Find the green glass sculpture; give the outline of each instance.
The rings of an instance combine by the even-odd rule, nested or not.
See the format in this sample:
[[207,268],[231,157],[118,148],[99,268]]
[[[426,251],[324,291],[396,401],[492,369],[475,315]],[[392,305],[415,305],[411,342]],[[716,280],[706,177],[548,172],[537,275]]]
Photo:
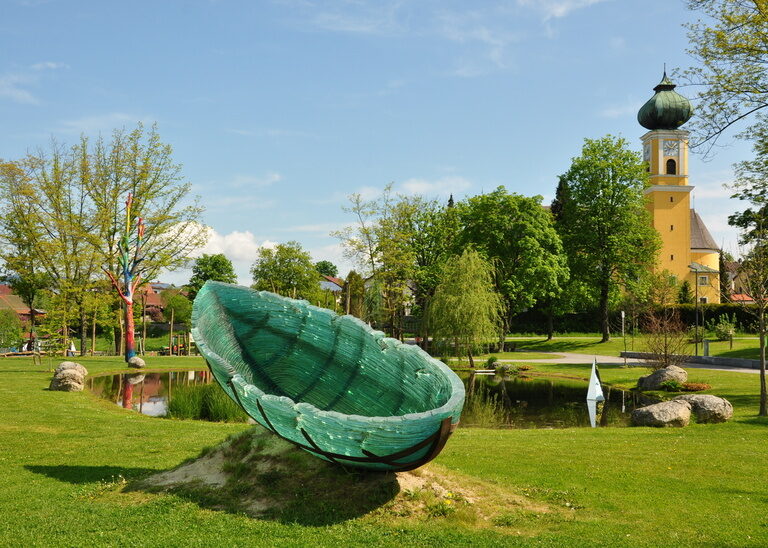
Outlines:
[[408,470],[422,465],[437,455],[458,423],[465,396],[463,383],[449,368],[417,347],[386,337],[353,316],[342,316],[309,303],[239,286],[208,281],[194,300],[192,322],[194,339],[219,385],[256,421],[279,436],[324,459],[344,465],[379,470]]

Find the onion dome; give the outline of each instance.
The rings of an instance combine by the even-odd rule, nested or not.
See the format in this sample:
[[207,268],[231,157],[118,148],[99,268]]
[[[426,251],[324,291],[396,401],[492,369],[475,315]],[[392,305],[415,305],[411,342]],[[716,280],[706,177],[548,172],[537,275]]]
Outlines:
[[674,91],[675,85],[667,76],[665,72],[661,81],[654,89],[655,95],[642,106],[638,113],[638,122],[644,127],[650,130],[657,130],[661,129],[676,130],[691,118],[693,111],[691,104],[686,98]]

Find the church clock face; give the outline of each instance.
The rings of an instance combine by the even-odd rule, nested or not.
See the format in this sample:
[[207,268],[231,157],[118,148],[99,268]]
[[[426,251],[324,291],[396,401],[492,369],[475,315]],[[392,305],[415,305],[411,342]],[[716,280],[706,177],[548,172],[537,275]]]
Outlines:
[[646,162],[650,162],[651,148],[650,144],[646,143],[644,146],[643,153],[643,160]]
[[679,141],[667,140],[664,143],[664,156],[678,156],[679,152]]

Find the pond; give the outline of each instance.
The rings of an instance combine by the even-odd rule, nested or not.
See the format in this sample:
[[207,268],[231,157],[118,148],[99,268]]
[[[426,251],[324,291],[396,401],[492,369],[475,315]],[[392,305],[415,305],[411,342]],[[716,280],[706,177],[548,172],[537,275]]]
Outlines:
[[[544,428],[589,427],[590,423],[586,400],[588,384],[587,380],[519,375],[488,375],[461,373],[467,390],[467,398],[461,420],[463,425],[505,428]],[[601,426],[629,426],[631,411],[641,404],[636,393],[617,389],[604,385],[603,389],[606,400],[603,404],[598,404],[598,419]]]
[[[546,428],[589,427],[586,397],[588,384],[586,380],[519,375],[480,375],[461,372],[467,391],[467,398],[461,418],[461,427],[476,426],[498,428]],[[94,394],[112,401],[117,405],[149,416],[185,418],[221,421],[246,421],[247,417],[240,407],[229,399],[213,380],[209,370],[190,370],[186,371],[143,371],[139,373],[101,375],[88,378],[88,387]],[[598,405],[598,415],[601,426],[628,426],[631,411],[640,404],[637,394],[604,386],[605,403]]]
[[88,377],[88,387],[94,394],[107,399],[126,409],[132,409],[146,415],[160,417],[166,416],[168,412],[168,402],[177,388],[210,384],[211,380],[211,373],[207,370],[189,370],[187,371],[143,371],[139,373],[119,374],[110,374]]

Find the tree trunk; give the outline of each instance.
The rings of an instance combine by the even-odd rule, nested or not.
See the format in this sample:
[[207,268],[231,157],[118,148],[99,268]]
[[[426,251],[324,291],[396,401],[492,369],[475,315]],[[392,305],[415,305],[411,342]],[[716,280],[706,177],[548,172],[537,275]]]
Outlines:
[[169,354],[170,356],[174,355],[173,352],[173,344],[174,322],[174,309],[171,309],[171,313],[169,333]]
[[87,326],[87,315],[84,304],[80,304],[79,308],[80,314],[80,356],[85,356],[87,353],[87,343],[88,339]]
[[34,340],[35,318],[35,313],[34,309],[30,303],[30,318],[29,341],[29,350],[34,352],[35,348]]
[[547,315],[547,341],[551,341],[553,338],[553,327],[554,313],[552,309],[553,308],[549,308]]
[[760,401],[759,416],[768,416],[768,392],[766,388],[766,332],[765,311],[761,306],[759,324],[760,334],[759,332],[760,348]]
[[125,330],[125,361],[128,362],[132,357],[136,356],[135,345],[135,325],[133,313],[133,300],[129,297],[128,301],[125,304],[125,323],[126,327]]
[[609,304],[609,285],[607,281],[602,284],[600,293],[599,310],[601,321],[601,333],[602,335],[601,342],[608,342],[610,339],[609,314],[608,306]]
[[146,348],[147,326],[146,303],[147,296],[145,291],[142,296],[142,355],[146,355]]
[[95,355],[96,345],[96,341],[97,319],[97,312],[95,309],[93,313],[93,318],[91,328],[92,333],[91,338],[91,355]]
[[468,350],[468,357],[470,368],[475,369],[475,365],[472,353],[471,345]]

